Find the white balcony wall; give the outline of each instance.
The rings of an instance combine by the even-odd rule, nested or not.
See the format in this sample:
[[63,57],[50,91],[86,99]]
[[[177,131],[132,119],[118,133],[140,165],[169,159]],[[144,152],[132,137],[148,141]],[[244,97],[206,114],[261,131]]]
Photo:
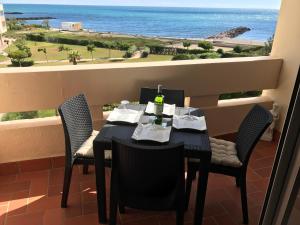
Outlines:
[[278,131],[282,129],[293,89],[297,74],[300,64],[300,21],[300,15],[299,11],[300,7],[300,0],[282,0],[282,3],[279,15],[271,56],[277,57],[281,57],[284,61],[280,75],[278,88],[275,90],[265,92],[264,95],[271,97],[274,101],[278,102],[281,107],[281,111],[280,120],[277,127]]
[[[64,100],[79,93],[85,93],[89,102],[95,123],[95,127],[99,129],[103,121],[101,108],[105,104],[119,101],[123,99],[134,100],[138,99],[140,88],[146,86],[154,87],[160,83],[171,89],[184,89],[186,96],[190,97],[191,106],[202,108],[206,114],[210,135],[219,135],[236,131],[240,123],[253,104],[260,103],[269,108],[273,102],[267,97],[259,97],[255,98],[224,101],[218,101],[218,94],[242,91],[276,89],[282,62],[279,58],[265,57],[243,58],[208,60],[200,60],[173,62],[134,63],[126,64],[122,63],[95,65],[30,68],[9,68],[0,70],[0,112],[10,112],[57,108]],[[59,118],[48,118],[23,121],[13,121],[0,123],[0,163],[49,157],[64,155],[64,143],[62,126]]]

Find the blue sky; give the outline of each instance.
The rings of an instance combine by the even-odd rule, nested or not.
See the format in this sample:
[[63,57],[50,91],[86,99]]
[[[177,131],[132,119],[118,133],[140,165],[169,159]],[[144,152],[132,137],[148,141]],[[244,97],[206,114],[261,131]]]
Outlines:
[[84,4],[85,5],[115,5],[122,6],[120,5],[129,6],[159,6],[182,7],[208,7],[231,8],[264,8],[279,9],[281,0],[83,0],[85,1],[77,0],[18,0],[3,0],[3,3],[14,3],[19,4],[23,3],[42,4],[40,3],[47,4],[68,4],[73,5],[75,4],[80,5]]

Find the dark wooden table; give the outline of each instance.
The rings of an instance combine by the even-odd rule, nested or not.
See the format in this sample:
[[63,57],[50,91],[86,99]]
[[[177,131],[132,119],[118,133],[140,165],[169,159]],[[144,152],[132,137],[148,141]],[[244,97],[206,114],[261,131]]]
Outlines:
[[[201,225],[203,216],[208,176],[211,157],[211,152],[208,131],[200,132],[183,130],[179,130],[172,128],[169,144],[184,142],[185,153],[185,157],[201,159],[199,165],[199,173],[201,170],[201,175],[198,176],[198,182],[196,198],[196,203],[194,215],[194,225]],[[97,190],[98,213],[99,223],[107,223],[106,206],[106,194],[105,169],[104,150],[112,149],[111,143],[112,137],[114,137],[136,143],[131,137],[136,127],[136,125],[106,123],[98,134],[93,143],[93,147],[95,159],[96,186]],[[146,106],[142,105],[128,105],[127,108],[133,109],[144,110]],[[201,116],[203,115],[202,111],[198,109],[192,108],[191,113],[192,115]],[[188,113],[187,108],[176,108],[176,113],[183,115]]]

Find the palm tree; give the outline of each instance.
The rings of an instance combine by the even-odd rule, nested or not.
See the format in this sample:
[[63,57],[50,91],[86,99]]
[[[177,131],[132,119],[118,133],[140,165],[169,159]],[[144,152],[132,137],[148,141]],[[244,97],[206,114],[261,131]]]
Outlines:
[[72,65],[77,65],[77,60],[80,60],[81,57],[78,51],[76,51],[72,50],[69,54],[68,56],[69,60],[69,62],[71,62],[74,64]]
[[63,45],[59,45],[58,50],[60,52],[64,51],[65,50],[65,46]]
[[38,48],[38,52],[43,52],[45,55],[47,63],[48,63],[47,50],[46,48]]
[[68,52],[72,50],[68,47],[63,46],[65,45],[59,45],[58,50],[58,52],[64,52],[64,51],[68,53]]
[[42,21],[42,25],[45,29],[49,30],[50,29],[50,25],[49,20],[44,20]]
[[93,62],[93,53],[95,50],[95,45],[94,44],[91,44],[87,45],[87,51],[90,52],[92,60]]

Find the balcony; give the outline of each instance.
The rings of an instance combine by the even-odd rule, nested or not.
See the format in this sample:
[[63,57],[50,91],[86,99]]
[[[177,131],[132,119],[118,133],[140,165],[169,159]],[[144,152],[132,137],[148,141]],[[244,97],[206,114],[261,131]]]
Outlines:
[[[185,90],[187,96],[185,104],[201,108],[205,113],[208,125],[208,129],[211,136],[222,136],[227,139],[233,138],[230,134],[235,133],[241,121],[253,104],[259,103],[268,108],[272,108],[273,100],[265,92],[261,97],[219,101],[218,97],[222,93],[243,91],[276,89],[283,59],[270,57],[173,62],[118,64],[32,68],[19,68],[2,69],[0,77],[0,95],[3,100],[0,106],[0,112],[28,111],[32,110],[56,108],[65,99],[80,92],[86,93],[92,111],[95,129],[99,129],[104,122],[108,113],[101,110],[103,105],[112,102],[118,102],[123,99],[137,100],[140,87],[161,83],[170,88],[181,88]],[[5,225],[18,224],[83,224],[87,221],[91,224],[98,224],[95,186],[95,178],[93,170],[89,175],[83,175],[80,168],[75,168],[70,193],[69,207],[65,209],[60,209],[60,203],[63,177],[64,153],[64,139],[62,125],[59,117],[5,122],[0,123],[0,179],[1,219]],[[210,174],[205,209],[204,224],[242,224],[242,219],[240,197],[239,191],[232,178],[218,175]],[[265,142],[261,141],[252,156],[248,172],[248,189],[250,224],[257,224],[264,198],[276,150],[277,142]],[[120,224],[155,224],[160,225],[175,223],[175,215],[171,213],[142,212],[128,209],[126,214],[118,216]],[[186,224],[192,224],[194,204],[192,200],[189,209],[185,217]],[[191,199],[195,199],[195,185],[194,183]],[[111,170],[107,169],[107,181]]]
[[[102,112],[102,106],[108,103],[119,102],[123,99],[138,100],[140,86],[152,86],[161,83],[166,87],[184,89],[187,97],[186,104],[201,108],[205,113],[208,125],[209,135],[214,136],[236,132],[240,123],[253,104],[259,103],[270,109],[273,103],[272,98],[266,94],[259,97],[244,99],[217,101],[221,93],[229,93],[243,91],[276,89],[282,63],[281,58],[265,57],[257,57],[255,58],[224,59],[218,60],[197,60],[181,62],[160,62],[150,63],[110,64],[95,65],[31,68],[9,68],[1,70],[0,81],[1,86],[0,91],[1,101],[0,112],[17,112],[56,108],[66,99],[81,92],[85,93],[88,99],[92,113],[95,127],[98,131],[107,114]],[[64,155],[64,139],[62,125],[59,117],[50,118],[4,122],[0,124],[0,163],[4,163],[60,156]]]
[[[20,162],[17,167],[5,167],[6,171],[0,167],[2,173],[11,173],[11,175],[0,176],[0,220],[1,224],[10,225],[21,225],[25,224],[36,225],[51,225],[55,224],[78,225],[85,224],[98,225],[94,170],[91,168],[89,175],[82,175],[82,168],[78,167],[73,169],[73,175],[70,192],[69,205],[68,209],[61,209],[60,204],[62,185],[64,170],[63,166],[64,162],[63,157],[56,157],[51,159],[35,160],[35,162]],[[235,179],[226,176],[210,174],[208,185],[204,216],[204,225],[223,225],[228,224],[233,225],[242,224],[242,219],[239,190],[235,185]],[[258,145],[253,154],[248,169],[248,197],[250,224],[257,224],[269,179],[277,144],[277,141],[271,142],[265,142],[261,141]],[[127,209],[126,214],[118,215],[119,224],[124,225],[164,225],[175,224],[175,213],[167,213],[146,212]],[[190,201],[189,209],[185,215],[186,225],[191,225],[193,220],[193,210],[194,202]],[[195,183],[194,181],[191,199],[195,200]],[[106,170],[107,181],[109,181],[110,169]],[[109,182],[106,189],[109,190]]]
[[[153,86],[162,82],[166,87],[184,89],[187,97],[185,104],[200,108],[205,112],[209,134],[230,139],[237,130],[239,124],[252,105],[258,103],[270,109],[275,100],[281,107],[281,114],[276,129],[281,131],[299,64],[299,25],[299,0],[283,0],[271,57],[263,57],[165,62],[118,64],[24,68],[8,68],[0,70],[0,113],[57,108],[65,99],[80,92],[84,92],[88,98],[96,130],[100,129],[108,113],[102,111],[102,106],[107,103],[118,102],[124,99],[137,100],[140,86]],[[68,209],[60,209],[60,202],[63,177],[64,155],[64,139],[62,126],[59,116],[50,118],[14,121],[0,123],[0,224],[8,225],[17,224],[43,225],[64,224],[76,225],[87,224],[98,224],[94,172],[91,168],[90,175],[82,175],[81,168],[74,168]],[[236,225],[242,223],[240,196],[233,179],[228,177],[210,174],[205,205],[204,218],[204,225]],[[247,178],[249,217],[250,224],[258,224],[259,217],[271,171],[278,140],[278,136],[273,142],[260,141],[251,158]],[[142,212],[129,209],[126,214],[118,216],[119,224],[126,225],[162,225],[175,224],[175,215],[171,213]],[[218,101],[219,94],[253,90],[263,90],[263,96],[253,98]],[[193,210],[194,205],[192,200],[185,216],[186,224],[192,224]],[[191,199],[195,199],[195,185],[194,183]],[[106,177],[110,177],[110,170],[107,169]]]

